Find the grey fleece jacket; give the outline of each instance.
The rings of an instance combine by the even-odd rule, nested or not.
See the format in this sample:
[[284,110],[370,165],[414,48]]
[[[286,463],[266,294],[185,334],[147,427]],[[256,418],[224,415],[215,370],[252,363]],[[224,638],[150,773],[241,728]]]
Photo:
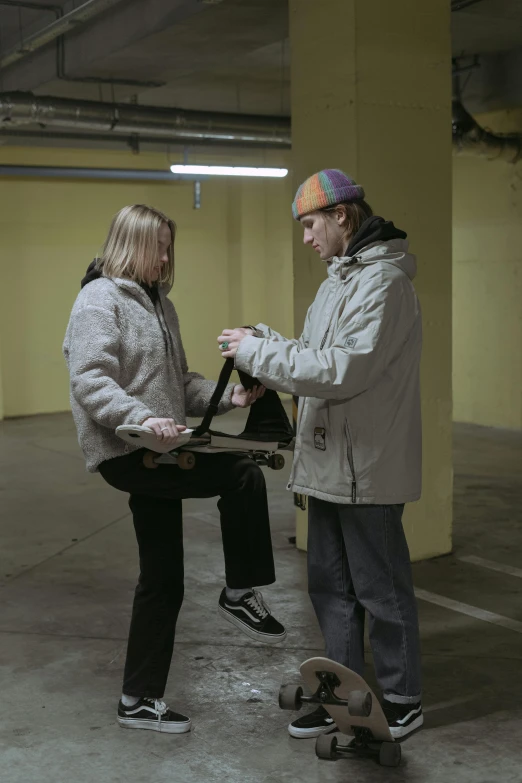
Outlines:
[[[70,400],[80,446],[85,456],[88,472],[96,472],[103,461],[121,456],[135,449],[117,437],[115,431],[118,426],[128,424],[142,424],[148,417],[171,418],[178,424],[186,424],[186,416],[204,416],[216,384],[189,370],[181,338],[178,318],[173,304],[167,297],[168,287],[161,287],[156,305],[140,285],[127,279],[102,278],[91,282],[82,289],[74,304],[67,329],[63,349],[70,376]],[[232,385],[228,385],[218,412],[224,413],[234,407],[231,401]]]

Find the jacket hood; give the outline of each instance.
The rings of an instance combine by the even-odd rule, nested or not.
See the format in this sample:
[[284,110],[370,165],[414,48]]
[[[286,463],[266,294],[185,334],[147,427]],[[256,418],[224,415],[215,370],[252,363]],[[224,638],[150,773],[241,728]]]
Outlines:
[[85,275],[81,281],[81,288],[85,288],[83,287],[94,280],[98,279],[103,276],[97,267],[98,259],[94,259],[89,265],[86,271]]
[[[159,288],[164,291],[165,295],[170,291],[170,285],[165,285],[158,287],[157,285],[149,286],[144,283],[136,283],[133,281],[119,278],[117,283],[125,287],[136,290],[135,286],[138,286],[145,291],[154,304],[157,301]],[[81,281],[81,287],[82,289],[88,284],[103,277],[98,265],[99,265],[99,259],[95,258],[89,265],[84,276]]]
[[382,242],[394,239],[407,239],[407,233],[395,227],[392,221],[387,221],[378,216],[372,216],[362,223],[359,229],[351,239],[346,252],[346,256],[351,257],[355,256],[367,246],[376,242]]
[[409,245],[406,232],[395,227],[392,221],[385,221],[382,217],[372,216],[363,223],[358,231],[352,238],[349,244],[344,257],[339,259],[333,258],[329,270],[329,274],[335,274],[338,265],[347,263],[351,266],[358,264],[368,265],[379,262],[387,262],[402,270],[412,281],[415,277],[417,270],[416,257],[408,252]]

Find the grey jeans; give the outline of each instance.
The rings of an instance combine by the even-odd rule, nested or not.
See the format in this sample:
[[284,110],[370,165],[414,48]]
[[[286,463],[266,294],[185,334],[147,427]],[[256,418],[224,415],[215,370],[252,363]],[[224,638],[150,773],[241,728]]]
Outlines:
[[365,610],[369,616],[369,634],[377,680],[385,698],[392,702],[409,703],[419,701],[421,689],[420,644],[416,600],[414,594],[409,552],[402,524],[403,505],[340,505],[309,497],[308,565],[309,593],[326,643],[326,656],[364,676],[364,636]]

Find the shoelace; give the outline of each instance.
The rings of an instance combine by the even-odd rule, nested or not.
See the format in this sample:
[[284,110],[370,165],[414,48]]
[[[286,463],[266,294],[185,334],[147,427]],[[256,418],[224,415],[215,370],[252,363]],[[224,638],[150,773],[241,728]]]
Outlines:
[[245,603],[250,607],[259,615],[261,619],[265,619],[270,613],[270,609],[264,600],[262,595],[260,591],[253,589],[252,592],[252,596],[246,599]]
[[143,700],[153,705],[154,709],[158,714],[161,723],[161,717],[168,712],[168,708],[165,702],[155,699],[145,697]]

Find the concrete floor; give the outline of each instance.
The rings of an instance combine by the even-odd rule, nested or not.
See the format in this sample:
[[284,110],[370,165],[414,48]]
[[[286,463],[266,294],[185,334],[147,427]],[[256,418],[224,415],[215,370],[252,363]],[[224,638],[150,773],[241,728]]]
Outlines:
[[[194,729],[189,735],[172,736],[120,730],[115,721],[129,615],[136,574],[136,549],[125,496],[105,485],[100,477],[86,474],[69,415],[10,420],[0,425],[1,586],[0,651],[2,718],[0,725],[0,778],[2,782],[71,783],[170,780],[180,783],[250,783],[339,782],[484,783],[522,781],[522,688],[521,683],[522,631],[521,578],[522,435],[462,426],[455,429],[455,550],[452,556],[414,565],[415,585],[431,598],[419,602],[423,645],[425,690],[425,729],[403,745],[403,767],[389,770],[362,760],[319,761],[314,755],[314,740],[290,739],[285,727],[292,714],[279,711],[276,694],[281,681],[296,681],[300,661],[322,651],[322,641],[306,592],[305,557],[287,540],[294,534],[292,496],[284,490],[286,473],[266,472],[269,486],[278,583],[264,592],[275,613],[288,627],[287,645],[270,649],[252,642],[218,617],[216,604],[223,581],[223,563],[215,501],[190,501],[185,504],[187,588],[167,695],[169,703],[192,716]],[[491,562],[514,567],[512,574],[491,570]],[[458,602],[451,607],[437,605],[438,596]],[[235,413],[227,419],[232,431],[241,421]],[[469,606],[495,614],[474,617]],[[463,562],[470,555],[487,561]]]

